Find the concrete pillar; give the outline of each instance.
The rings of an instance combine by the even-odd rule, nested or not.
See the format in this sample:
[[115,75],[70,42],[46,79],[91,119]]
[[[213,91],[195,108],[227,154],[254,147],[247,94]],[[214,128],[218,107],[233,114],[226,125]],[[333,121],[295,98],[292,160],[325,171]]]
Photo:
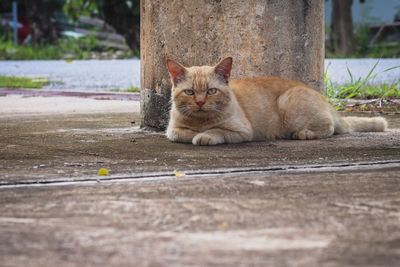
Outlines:
[[212,64],[227,56],[233,56],[233,64],[232,77],[274,75],[303,81],[309,84],[317,90],[323,89],[324,52],[324,0],[176,0],[172,1],[156,0],[141,0],[141,89],[142,127],[162,129],[166,126],[168,119],[169,100],[171,87],[167,70],[165,66],[165,58],[169,57],[176,60],[186,66]]

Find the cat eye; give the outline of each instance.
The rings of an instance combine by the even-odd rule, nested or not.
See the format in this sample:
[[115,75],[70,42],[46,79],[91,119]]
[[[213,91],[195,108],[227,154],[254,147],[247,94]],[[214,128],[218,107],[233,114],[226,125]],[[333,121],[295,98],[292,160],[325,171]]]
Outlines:
[[185,89],[187,90],[184,90],[184,93],[187,95],[191,95],[189,96],[194,95],[194,91],[189,89]]
[[215,88],[211,88],[207,90],[207,94],[210,95],[212,95],[216,93],[217,91],[217,89]]

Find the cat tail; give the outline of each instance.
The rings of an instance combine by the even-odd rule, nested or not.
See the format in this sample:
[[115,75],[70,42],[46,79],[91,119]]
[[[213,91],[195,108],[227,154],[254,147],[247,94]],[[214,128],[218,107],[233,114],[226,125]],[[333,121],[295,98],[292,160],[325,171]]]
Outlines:
[[335,133],[339,134],[353,132],[383,132],[387,130],[388,124],[385,118],[379,117],[366,118],[364,117],[355,117],[351,116],[347,117],[341,117],[336,113],[335,124]]

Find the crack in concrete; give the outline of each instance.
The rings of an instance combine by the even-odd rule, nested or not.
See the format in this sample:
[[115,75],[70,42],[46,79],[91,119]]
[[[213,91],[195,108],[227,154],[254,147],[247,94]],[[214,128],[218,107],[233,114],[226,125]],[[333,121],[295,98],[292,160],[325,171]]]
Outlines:
[[[322,164],[308,165],[288,165],[280,166],[258,167],[236,168],[229,168],[209,170],[190,170],[184,172],[186,178],[197,178],[221,175],[244,174],[284,174],[291,173],[324,172],[367,171],[380,169],[399,168],[400,166],[400,160],[389,160],[387,161],[359,162],[345,163]],[[26,181],[4,182],[0,182],[0,189],[6,188],[21,187],[52,186],[78,185],[89,184],[96,184],[102,182],[121,182],[144,181],[150,181],[170,179],[182,179],[182,177],[177,177],[175,173],[172,171],[170,172],[159,172],[137,173],[122,175],[116,175],[105,177],[96,176],[75,178],[77,177],[65,178]]]

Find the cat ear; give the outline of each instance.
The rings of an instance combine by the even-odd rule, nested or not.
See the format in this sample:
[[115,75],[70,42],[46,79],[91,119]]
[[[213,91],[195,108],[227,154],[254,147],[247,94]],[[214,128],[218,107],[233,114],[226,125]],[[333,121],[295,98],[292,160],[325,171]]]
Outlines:
[[184,80],[185,80],[186,68],[181,65],[173,60],[169,59],[166,59],[166,64],[171,78],[174,84],[175,85],[180,82]]
[[215,67],[215,73],[222,77],[225,81],[227,83],[230,76],[232,67],[232,57],[227,57],[219,62]]

